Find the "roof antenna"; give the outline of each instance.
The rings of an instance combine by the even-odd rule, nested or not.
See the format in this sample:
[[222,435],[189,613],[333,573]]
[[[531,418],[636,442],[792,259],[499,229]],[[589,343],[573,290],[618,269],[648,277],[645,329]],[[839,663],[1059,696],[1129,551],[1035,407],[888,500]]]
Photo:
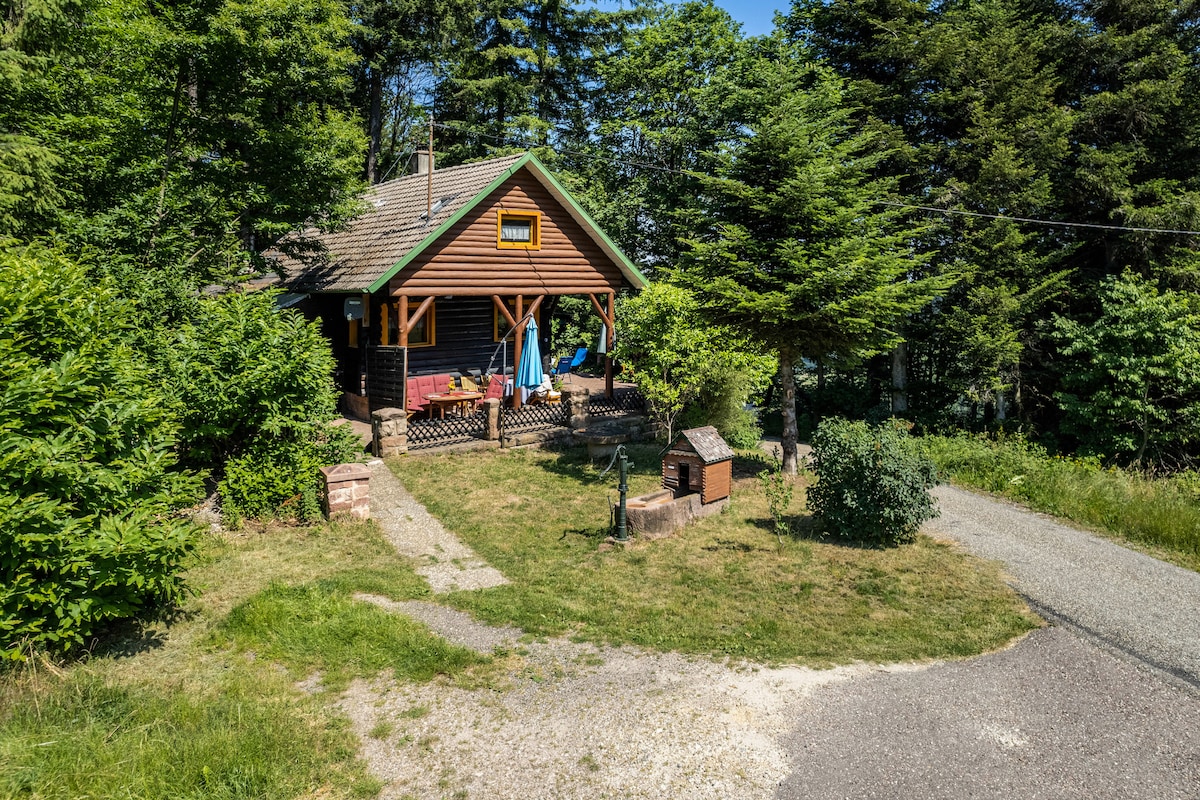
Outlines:
[[428,145],[428,166],[427,189],[427,208],[426,219],[427,223],[431,221],[432,215],[432,195],[433,181],[434,159],[433,141],[434,129],[434,121],[433,112],[431,108],[429,116]]

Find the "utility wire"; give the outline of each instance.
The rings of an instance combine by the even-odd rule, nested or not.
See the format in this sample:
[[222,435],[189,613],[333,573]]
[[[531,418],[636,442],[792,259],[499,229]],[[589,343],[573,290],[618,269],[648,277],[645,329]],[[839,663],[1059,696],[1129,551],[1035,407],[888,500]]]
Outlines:
[[[1125,232],[1200,236],[1200,231],[1126,226],[1038,219],[917,205],[890,201],[876,200],[875,204],[885,206],[949,215],[964,216],[1068,228],[1078,228]],[[628,161],[617,158],[564,149],[552,144],[538,143],[516,137],[491,134],[450,123],[434,122],[436,127],[475,136],[485,137],[500,142],[529,147],[546,147],[562,155],[574,156],[631,168],[692,177],[713,177],[700,172],[682,170],[641,162]]]
[[1200,231],[1136,227],[1090,223],[1068,222],[1011,216],[925,206],[885,201],[874,201],[879,205],[950,215],[956,215],[1061,227],[1097,229],[1115,231],[1188,235],[1200,235]]

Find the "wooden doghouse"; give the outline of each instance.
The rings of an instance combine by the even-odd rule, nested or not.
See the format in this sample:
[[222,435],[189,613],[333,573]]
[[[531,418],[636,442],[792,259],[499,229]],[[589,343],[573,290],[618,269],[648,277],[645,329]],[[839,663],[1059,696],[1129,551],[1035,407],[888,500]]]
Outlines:
[[733,451],[713,426],[684,430],[677,436],[664,456],[662,467],[664,488],[673,490],[677,496],[700,492],[702,505],[728,498],[731,490]]

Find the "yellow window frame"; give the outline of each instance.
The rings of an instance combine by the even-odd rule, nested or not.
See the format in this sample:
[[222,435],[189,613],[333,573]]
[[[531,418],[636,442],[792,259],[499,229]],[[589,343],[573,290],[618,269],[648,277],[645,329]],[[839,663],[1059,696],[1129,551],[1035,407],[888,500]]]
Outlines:
[[[497,248],[502,249],[515,249],[536,250],[540,249],[540,212],[512,211],[500,209],[497,215]],[[503,235],[503,226],[507,220],[518,221],[530,221],[530,241],[524,241],[504,240]]]
[[[424,325],[427,335],[425,340],[418,341],[414,339],[413,330],[409,332],[408,348],[427,347],[436,346],[436,301],[434,301],[418,323]],[[399,345],[400,341],[398,330],[395,343],[391,342],[390,319],[394,313],[394,319],[399,320],[399,300],[394,303],[382,303],[380,307],[381,313],[381,346]]]
[[422,341],[415,340],[413,330],[409,329],[409,348],[424,347],[431,347],[436,345],[436,311],[437,301],[435,300],[421,318],[417,324],[424,325],[427,335],[426,339]]

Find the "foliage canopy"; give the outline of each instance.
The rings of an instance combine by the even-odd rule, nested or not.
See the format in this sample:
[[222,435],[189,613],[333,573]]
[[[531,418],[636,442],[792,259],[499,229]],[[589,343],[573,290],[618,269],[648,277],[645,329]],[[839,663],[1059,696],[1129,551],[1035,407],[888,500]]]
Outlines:
[[180,574],[197,542],[198,530],[172,513],[179,504],[196,499],[198,480],[174,468],[177,427],[158,388],[121,336],[129,308],[108,285],[94,283],[81,267],[52,251],[36,246],[8,246],[0,250],[0,658],[17,658],[31,645],[61,652],[83,644],[102,623],[180,600],[186,588]]

